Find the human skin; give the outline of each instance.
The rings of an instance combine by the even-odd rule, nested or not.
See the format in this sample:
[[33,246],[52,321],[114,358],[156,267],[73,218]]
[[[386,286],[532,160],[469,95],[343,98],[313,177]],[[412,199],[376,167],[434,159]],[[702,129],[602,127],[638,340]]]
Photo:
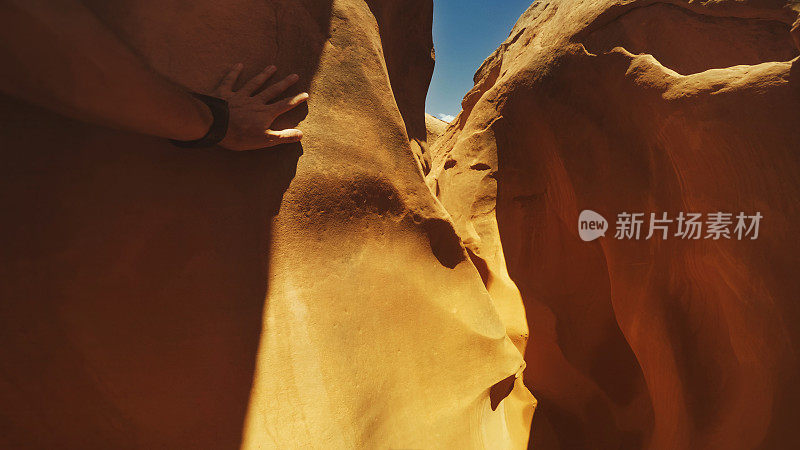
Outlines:
[[[154,72],[87,8],[78,0],[40,1],[2,0],[0,4],[0,59],[10,62],[0,74],[0,92],[83,121],[129,131],[166,138],[187,141],[199,139],[208,132],[212,122],[210,110],[185,89]],[[229,130],[219,145],[231,150],[250,150],[301,141],[302,131],[295,129],[273,130],[271,126],[277,117],[304,102],[309,96],[304,92],[286,99],[274,101],[300,78],[292,74],[260,91],[259,90],[278,70],[271,65],[245,83],[241,89],[233,89],[244,66],[240,62],[232,68],[212,94],[227,101],[230,109]]]

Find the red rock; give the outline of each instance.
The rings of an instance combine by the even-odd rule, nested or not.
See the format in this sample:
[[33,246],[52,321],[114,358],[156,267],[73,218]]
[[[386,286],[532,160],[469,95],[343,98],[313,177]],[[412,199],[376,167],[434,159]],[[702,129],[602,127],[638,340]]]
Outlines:
[[[532,441],[535,448],[796,448],[798,444],[796,404],[800,403],[797,352],[800,345],[797,268],[800,179],[800,66],[789,31],[797,16],[780,1],[738,2],[559,1],[535,3],[520,19],[509,37],[478,71],[459,118],[432,147],[432,169],[427,181],[454,220],[456,227],[483,273],[507,295],[493,295],[510,336],[521,349],[527,342],[525,382],[539,400]],[[618,212],[762,212],[761,236],[755,241],[616,240],[610,235],[588,244],[577,237],[577,216],[583,208],[598,211],[612,222]],[[511,281],[518,286],[531,328],[529,340],[519,319],[521,307]]]

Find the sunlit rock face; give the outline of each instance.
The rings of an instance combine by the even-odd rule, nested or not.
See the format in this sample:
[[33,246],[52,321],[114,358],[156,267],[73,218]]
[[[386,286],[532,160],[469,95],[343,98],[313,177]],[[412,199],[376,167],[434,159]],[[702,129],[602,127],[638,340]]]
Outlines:
[[[531,443],[537,448],[797,448],[799,316],[798,239],[800,164],[800,65],[790,29],[798,16],[781,1],[631,1],[536,1],[520,19],[506,42],[477,70],[474,89],[465,96],[462,113],[432,148],[432,169],[426,181],[450,214],[495,299],[509,336],[521,336],[520,308],[511,280],[519,287],[530,327],[525,381],[539,401]],[[577,219],[583,209],[595,210],[613,222],[619,212],[731,212],[759,212],[764,216],[758,240],[617,240],[611,234],[590,243],[578,239]]]
[[306,133],[302,145],[247,153],[178,149],[161,140],[85,125],[3,98],[0,102],[0,136],[4,162],[0,166],[0,197],[3,282],[0,286],[0,446],[11,448],[366,448],[520,448],[526,445],[534,400],[521,383],[525,324],[519,302],[509,336],[508,308],[494,298],[452,227],[451,217],[427,187],[423,176],[431,171],[423,103],[433,67],[430,0],[392,1],[257,1],[99,0],[88,2],[97,15],[159,73],[194,91],[209,91],[233,63],[244,62],[246,79],[267,65],[277,64],[281,76],[297,71],[310,97],[307,109],[285,117],[286,125],[298,125]]

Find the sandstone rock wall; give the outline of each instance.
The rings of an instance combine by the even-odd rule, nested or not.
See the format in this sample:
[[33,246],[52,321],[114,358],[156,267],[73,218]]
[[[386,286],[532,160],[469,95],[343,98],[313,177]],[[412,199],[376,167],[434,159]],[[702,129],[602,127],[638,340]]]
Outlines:
[[281,75],[297,71],[310,95],[307,111],[296,111],[284,119],[306,133],[302,144],[270,151],[234,153],[218,150],[178,150],[162,140],[84,125],[4,98],[0,101],[1,195],[2,282],[0,291],[0,446],[15,448],[265,448],[524,448],[534,400],[518,379],[524,366],[519,339],[508,337],[499,311],[454,231],[447,212],[427,188],[422,175],[430,170],[423,105],[432,68],[431,1],[294,0],[260,1],[89,1],[99,16],[159,73],[192,90],[208,91],[231,64],[243,61],[247,78],[268,64],[277,64]]
[[[530,326],[525,382],[539,400],[532,439],[535,448],[794,448],[800,445],[795,428],[799,398],[797,349],[800,345],[797,223],[800,182],[800,65],[789,29],[798,15],[782,1],[560,1],[536,1],[519,20],[506,42],[477,71],[474,88],[464,98],[463,111],[433,147],[428,185],[447,209],[496,302],[508,334],[523,349],[526,324],[519,322],[523,303]],[[618,212],[669,212],[761,212],[765,218],[757,241],[615,240],[611,235],[588,244],[577,236],[577,214],[584,209],[596,210],[612,221]]]

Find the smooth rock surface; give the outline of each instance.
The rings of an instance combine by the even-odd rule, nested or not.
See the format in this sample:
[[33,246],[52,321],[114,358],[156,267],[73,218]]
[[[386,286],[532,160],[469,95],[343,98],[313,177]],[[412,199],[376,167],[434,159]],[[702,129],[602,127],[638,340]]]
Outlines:
[[271,63],[279,66],[279,77],[296,71],[310,95],[307,111],[296,111],[283,120],[304,130],[303,145],[247,153],[177,149],[162,140],[84,125],[5,98],[0,100],[0,184],[2,279],[0,291],[0,446],[10,448],[518,448],[526,446],[534,400],[520,382],[524,364],[520,348],[507,334],[497,308],[451,225],[450,216],[427,188],[422,175],[430,170],[423,102],[433,67],[430,0],[255,1],[95,0],[91,9],[159,73],[194,91],[209,91],[233,63],[244,62],[246,79]]
[[[426,182],[451,215],[496,302],[509,336],[522,350],[527,323],[520,322],[523,303],[530,325],[525,381],[539,401],[532,438],[533,448],[602,448],[711,449],[798,448],[797,420],[800,331],[797,224],[800,219],[800,66],[790,30],[798,15],[779,0],[690,2],[670,1],[536,1],[518,22],[505,43],[477,71],[474,88],[464,98],[462,113],[431,148],[432,168]],[[598,211],[613,224],[619,212],[667,213],[674,218],[678,212],[759,212],[764,216],[758,240],[616,240],[612,232],[592,243],[579,240],[576,220],[582,209]]]

